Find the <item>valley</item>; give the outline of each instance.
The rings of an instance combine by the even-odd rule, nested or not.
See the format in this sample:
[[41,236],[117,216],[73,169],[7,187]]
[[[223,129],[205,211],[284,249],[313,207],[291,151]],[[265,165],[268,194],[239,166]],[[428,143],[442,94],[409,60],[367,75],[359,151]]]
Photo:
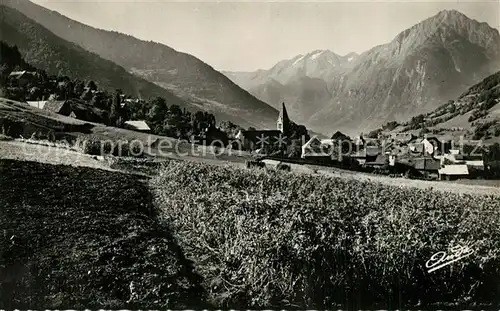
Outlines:
[[[398,18],[381,9],[360,13],[369,3],[218,3],[154,2],[164,11],[154,12],[141,3],[42,2],[3,0],[0,4],[0,227],[0,309],[103,309],[428,309],[499,308],[500,300],[500,34],[496,26],[473,19],[454,9],[459,4],[426,4],[426,11],[412,9],[413,3],[379,3],[380,7],[396,5]],[[186,43],[212,50],[213,59],[229,58],[238,50],[241,63],[285,50],[303,51],[268,68],[254,71],[215,70],[216,66],[166,44],[115,31],[122,25],[182,36]],[[354,20],[366,20],[368,28],[376,15],[389,26],[398,25],[399,17],[425,16],[411,27],[402,29],[389,42],[369,47],[365,52],[338,54],[328,48],[312,47],[316,36],[343,46],[337,38],[343,24],[358,30],[341,37],[350,42],[365,34]],[[458,248],[472,250],[468,256],[449,262],[433,273],[429,268],[439,255],[453,254]],[[52,5],[88,13],[88,21],[108,22],[102,30],[95,22],[83,23],[48,8]],[[335,20],[333,29],[324,19],[352,5],[348,18]],[[478,3],[467,4],[481,11]],[[153,27],[156,18],[163,27]]]

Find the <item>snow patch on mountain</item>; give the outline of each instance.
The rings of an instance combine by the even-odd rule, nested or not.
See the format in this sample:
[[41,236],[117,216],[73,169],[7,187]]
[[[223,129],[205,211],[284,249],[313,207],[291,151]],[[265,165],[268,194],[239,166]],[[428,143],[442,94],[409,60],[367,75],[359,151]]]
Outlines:
[[296,60],[295,61],[292,65],[293,66],[294,66],[299,63],[299,62],[305,58],[305,55],[302,56]]
[[326,51],[319,51],[317,52],[310,57],[312,59],[310,60],[315,60],[317,58]]

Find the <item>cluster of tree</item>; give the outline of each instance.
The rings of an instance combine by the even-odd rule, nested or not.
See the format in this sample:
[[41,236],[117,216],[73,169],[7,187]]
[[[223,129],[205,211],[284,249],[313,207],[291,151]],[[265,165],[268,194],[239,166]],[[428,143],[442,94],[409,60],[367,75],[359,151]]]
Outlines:
[[[2,57],[0,65],[0,81],[1,95],[8,98],[20,101],[59,100],[72,100],[76,102],[80,100],[90,103],[90,106],[99,109],[105,113],[86,113],[81,114],[86,121],[98,122],[114,126],[122,126],[125,120],[121,107],[120,99],[122,95],[122,90],[117,90],[113,94],[99,89],[94,81],[73,80],[67,76],[63,76],[49,75],[43,70],[38,69],[25,62],[21,54],[16,46],[10,46],[1,40],[0,47]],[[22,84],[17,77],[10,77],[11,72],[19,72],[26,71],[25,76],[21,78]],[[91,116],[86,119],[85,116]]]
[[[25,62],[17,46],[11,46],[0,40],[0,47],[2,56],[0,66],[0,84],[1,96],[20,101],[55,100],[67,100],[76,108],[81,107],[78,118],[88,121],[102,123],[107,125],[123,127],[126,120],[145,120],[154,134],[189,140],[193,138],[202,141],[210,142],[216,139],[227,144],[229,140],[234,139],[241,127],[229,121],[223,121],[217,128],[215,116],[211,113],[199,111],[193,113],[175,104],[168,105],[166,100],[162,97],[157,97],[147,100],[134,99],[118,88],[114,93],[99,88],[95,82],[77,79],[73,80],[67,76],[48,75],[44,70],[40,70]],[[282,151],[292,155],[300,154],[300,149],[305,141],[309,140],[308,132],[305,126],[291,122],[289,128],[286,144],[280,147]],[[8,76],[14,71],[28,71],[31,78],[26,80],[21,85]],[[97,111],[104,113],[95,113]]]
[[154,134],[184,139],[192,139],[193,137],[201,139],[209,137],[204,137],[209,129],[212,135],[217,132],[223,133],[224,132],[216,128],[216,120],[213,114],[206,112],[198,111],[193,113],[175,104],[169,106],[163,97],[157,97],[147,101],[146,100],[126,102],[123,108],[123,114],[127,119],[142,120],[146,120]]

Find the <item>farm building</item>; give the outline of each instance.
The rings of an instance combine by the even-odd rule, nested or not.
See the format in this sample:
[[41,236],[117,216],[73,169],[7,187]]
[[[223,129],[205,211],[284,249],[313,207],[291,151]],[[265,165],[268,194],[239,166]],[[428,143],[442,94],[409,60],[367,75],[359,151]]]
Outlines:
[[24,87],[25,86],[36,79],[36,72],[20,71],[14,71],[10,73],[8,77],[9,81],[12,86]]
[[354,152],[351,156],[351,158],[355,159],[361,164],[363,164],[367,162],[375,162],[375,159],[376,161],[378,155],[382,153],[382,148],[378,147],[368,146],[367,147],[360,151]]
[[415,169],[421,173],[423,175],[427,177],[432,176],[438,177],[438,172],[441,167],[440,161],[436,160],[431,157],[420,157],[422,158],[417,158],[413,160],[413,164]]
[[45,105],[47,101],[27,101],[28,104],[32,107],[40,109],[44,109],[43,108]]
[[72,112],[72,109],[69,101],[68,101],[46,100],[48,101],[28,101],[27,103],[32,107],[48,111],[67,116],[70,116]]
[[381,153],[376,156],[375,160],[371,161],[366,161],[364,164],[365,166],[377,168],[381,168],[388,167],[389,165],[389,157],[385,154],[384,154]]
[[418,139],[411,143],[409,145],[412,152],[423,155],[433,155],[444,154],[448,152],[451,148],[451,142],[442,141],[436,137],[432,136],[423,138]]
[[332,135],[330,139],[336,141],[351,141],[351,139],[346,135],[339,131],[337,131]]
[[72,111],[70,103],[67,101],[46,101],[48,102],[44,105],[43,110],[51,111],[52,112],[63,115],[67,116],[71,116],[70,115]]
[[332,153],[333,149],[333,142],[330,140],[324,140],[326,141],[320,140],[316,135],[307,142],[302,146],[301,157],[303,159],[313,159],[319,161],[327,161],[331,160]]
[[438,170],[440,180],[449,180],[463,178],[468,178],[469,176],[469,170],[467,165],[463,164],[453,164],[451,165],[446,165]]
[[145,121],[141,120],[137,120],[135,121],[126,121],[125,123],[125,127],[132,130],[148,133],[152,130],[150,128]]

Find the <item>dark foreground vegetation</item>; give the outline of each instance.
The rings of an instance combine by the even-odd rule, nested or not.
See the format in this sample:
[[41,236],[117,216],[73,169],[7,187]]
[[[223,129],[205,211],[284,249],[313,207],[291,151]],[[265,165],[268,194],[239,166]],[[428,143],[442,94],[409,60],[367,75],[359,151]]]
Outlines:
[[[371,308],[380,307],[392,309],[407,307],[441,308],[496,307],[500,306],[500,201],[498,197],[449,194],[426,190],[396,188],[375,183],[298,174],[276,170],[243,169],[183,161],[172,161],[161,164],[149,159],[137,159],[130,163],[120,160],[112,164],[117,169],[141,172],[141,176],[91,169],[4,160],[0,160],[0,221],[3,231],[0,236],[0,308],[181,308],[215,306],[225,308]],[[425,262],[434,254],[456,245],[470,245],[473,254],[431,273],[425,268]],[[151,180],[154,198],[142,180],[159,168],[159,175]]]
[[[249,170],[185,162],[170,162],[153,181],[157,205],[161,208],[163,218],[173,230],[187,257],[195,262],[196,270],[204,279],[204,286],[212,303],[221,307],[245,308],[250,307],[286,307],[331,308],[337,306],[349,309],[383,307],[388,309],[417,306],[446,306],[454,308],[483,305],[499,307],[500,303],[500,201],[498,197],[462,195],[387,186],[376,183],[255,169]],[[475,253],[429,274],[424,264],[437,252],[446,251],[454,245],[469,245]]]
[[205,299],[199,278],[194,273],[168,228],[157,221],[147,186],[135,176],[99,170],[4,160],[0,160],[0,222],[2,230],[0,234],[0,308],[12,309],[17,308],[137,308],[167,307],[174,308],[200,307]]

